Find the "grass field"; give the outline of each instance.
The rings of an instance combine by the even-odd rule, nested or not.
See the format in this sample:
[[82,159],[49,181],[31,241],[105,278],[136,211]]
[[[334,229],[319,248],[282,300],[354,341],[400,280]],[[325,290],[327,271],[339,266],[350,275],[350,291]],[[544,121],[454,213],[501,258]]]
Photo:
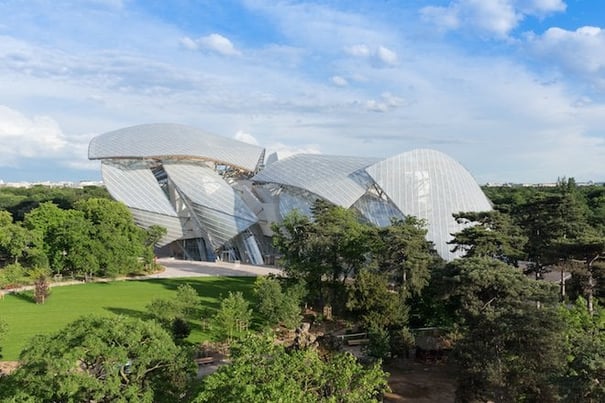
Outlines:
[[[202,298],[203,309],[214,311],[219,305],[220,296],[226,296],[229,291],[242,291],[245,297],[251,300],[254,277],[199,277],[199,278],[163,279],[156,279],[133,281],[119,281],[104,283],[93,283],[52,288],[51,295],[45,304],[37,305],[33,301],[31,292],[14,295],[6,295],[0,302],[0,318],[8,324],[8,331],[0,342],[2,348],[3,360],[17,360],[21,350],[34,335],[53,333],[79,317],[93,314],[102,315],[125,315],[146,318],[145,306],[154,298],[169,298],[175,295],[179,284],[191,284]],[[192,322],[192,332],[187,341],[196,342],[208,339],[208,334],[203,333],[201,315],[199,319]]]

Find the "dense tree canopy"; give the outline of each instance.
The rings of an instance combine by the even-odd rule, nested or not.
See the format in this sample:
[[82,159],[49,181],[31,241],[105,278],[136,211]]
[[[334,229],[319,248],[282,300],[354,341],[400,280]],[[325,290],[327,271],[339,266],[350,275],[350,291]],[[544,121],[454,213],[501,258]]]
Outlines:
[[206,402],[218,403],[225,402],[256,402],[260,403],[271,402],[296,403],[309,402],[368,402],[380,400],[383,392],[387,390],[386,375],[382,370],[379,363],[367,368],[362,367],[353,356],[347,353],[322,358],[317,351],[311,349],[287,351],[284,346],[274,344],[271,338],[260,336],[248,336],[231,347],[232,364],[220,368],[217,372],[204,378],[200,393],[194,401],[199,403]]
[[53,401],[140,402],[175,401],[188,388],[193,372],[193,363],[189,356],[174,344],[168,333],[155,323],[120,316],[116,317],[90,317],[77,320],[58,333],[48,336],[39,336],[33,339],[20,356],[21,366],[11,375],[3,379],[0,385],[0,395],[3,401],[16,401],[49,402]]
[[464,252],[464,257],[489,257],[514,264],[525,256],[524,248],[527,242],[527,238],[523,233],[521,228],[514,224],[512,220],[507,214],[495,210],[486,212],[469,212],[454,214],[454,218],[460,223],[467,224],[473,224],[454,234],[454,238],[449,243],[454,245],[453,251],[459,251]]

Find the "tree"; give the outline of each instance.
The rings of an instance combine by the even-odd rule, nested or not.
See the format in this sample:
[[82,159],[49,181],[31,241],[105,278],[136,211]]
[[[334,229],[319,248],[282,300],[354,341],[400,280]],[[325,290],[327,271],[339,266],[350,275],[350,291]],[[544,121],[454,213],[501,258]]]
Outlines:
[[92,225],[85,217],[83,213],[75,210],[63,210],[51,202],[47,202],[40,205],[25,215],[24,224],[30,231],[37,234],[42,241],[42,249],[53,272],[57,274],[94,274],[99,266],[94,250],[92,239]]
[[371,252],[371,243],[375,238],[375,228],[368,224],[361,223],[354,211],[339,207],[322,200],[317,200],[312,209],[314,222],[295,210],[283,219],[283,223],[274,225],[274,244],[283,255],[284,269],[289,277],[303,279],[313,297],[315,297],[321,308],[327,303],[334,305],[344,304],[344,285],[347,279],[362,268],[368,262],[368,256]]
[[268,276],[266,277],[258,277],[255,283],[254,291],[258,301],[257,310],[270,325],[282,324],[287,327],[292,328],[296,326],[301,320],[301,302],[306,292],[303,284],[297,283],[288,287],[284,287],[278,279]]
[[250,335],[230,348],[232,361],[230,365],[220,367],[218,371],[204,378],[200,393],[194,401],[199,403],[206,402],[282,402],[286,403],[323,402],[366,402],[379,400],[384,392],[388,390],[387,381],[387,374],[383,372],[378,363],[368,368],[362,367],[351,354],[347,353],[322,358],[314,349],[288,350],[282,345],[275,345],[269,337]]
[[188,284],[183,284],[178,286],[176,296],[172,299],[168,299],[154,298],[146,308],[154,319],[167,330],[171,332],[175,340],[183,340],[190,334],[191,328],[187,319],[191,319],[198,312],[200,305],[200,298],[196,290]]
[[193,363],[189,356],[174,344],[167,332],[154,323],[120,316],[108,317],[90,317],[82,318],[68,325],[61,331],[52,335],[35,337],[23,351],[20,357],[21,366],[1,383],[0,397],[8,401],[53,401],[140,402],[175,401],[185,392],[194,373]]
[[34,281],[34,299],[37,304],[44,304],[46,300],[50,294],[50,288],[49,273],[47,269],[37,268],[30,272],[30,276]]
[[435,285],[439,290],[441,298],[449,308],[451,316],[459,318],[458,322],[463,325],[466,320],[477,315],[492,315],[515,306],[525,307],[526,305],[535,306],[535,302],[552,303],[556,300],[554,285],[529,279],[520,270],[494,259],[488,258],[470,258],[466,259],[457,259],[447,264]]
[[138,271],[141,266],[138,259],[145,255],[145,241],[146,235],[145,231],[136,226],[128,208],[122,203],[100,198],[90,198],[92,199],[81,200],[75,203],[76,209],[84,214],[85,218],[92,223],[91,235],[92,249],[98,264],[100,274],[104,276],[113,276]]
[[227,297],[221,299],[220,307],[214,318],[214,327],[220,340],[231,340],[241,334],[248,329],[252,315],[252,311],[249,307],[249,303],[244,298],[242,292],[230,292]]
[[487,212],[466,212],[453,215],[458,223],[469,225],[454,235],[453,239],[447,243],[454,245],[453,252],[462,251],[465,258],[476,257],[491,257],[513,265],[524,256],[524,248],[528,238],[524,235],[521,228],[514,224],[511,218],[507,215],[496,210]]
[[575,402],[579,401],[593,403],[605,401],[605,331],[605,310],[595,306],[593,312],[589,311],[585,300],[580,296],[573,307],[561,306],[560,312],[565,324],[565,335],[568,361],[565,372],[559,380],[563,401],[570,402]]
[[595,265],[598,259],[605,259],[605,236],[598,233],[590,227],[586,227],[581,234],[576,235],[576,237],[559,239],[553,243],[557,248],[562,257],[566,260],[575,259],[579,260],[583,266],[583,272],[586,276],[587,280],[584,286],[588,309],[592,314],[594,307],[595,271],[600,270],[600,266]]
[[407,322],[407,308],[400,295],[396,292],[389,290],[388,283],[385,275],[369,269],[364,269],[359,272],[352,285],[349,285],[347,307],[366,329],[373,329],[377,330],[392,327],[403,327]]
[[[458,322],[464,338],[455,345],[454,357],[459,368],[457,396],[459,401],[489,400],[501,402],[526,400],[533,401],[551,401],[556,394],[554,381],[562,369],[564,354],[562,347],[562,322],[551,307],[556,300],[556,291],[551,285],[527,278],[520,270],[507,265],[500,261],[488,258],[455,259],[446,266],[442,280],[442,295],[449,303],[451,315],[458,317]],[[542,308],[537,308],[536,302],[541,302]]]
[[374,255],[380,270],[388,275],[391,281],[396,285],[401,294],[405,298],[412,296],[418,297],[429,281],[431,264],[438,257],[431,244],[426,239],[427,230],[423,221],[411,216],[407,216],[403,219],[392,220],[389,226],[378,230],[378,240]]
[[521,226],[525,229],[528,240],[526,247],[528,258],[532,263],[532,268],[536,273],[537,279],[547,266],[557,263],[563,256],[559,252],[557,241],[565,239],[576,238],[586,228],[588,209],[577,190],[573,179],[567,180],[563,179],[559,181],[558,187],[552,193],[538,192],[519,208],[518,217]]
[[39,243],[35,235],[22,226],[21,223],[14,223],[11,215],[9,212],[0,210],[0,258],[10,259],[14,263],[19,263],[19,260],[27,257],[30,252],[35,250]]

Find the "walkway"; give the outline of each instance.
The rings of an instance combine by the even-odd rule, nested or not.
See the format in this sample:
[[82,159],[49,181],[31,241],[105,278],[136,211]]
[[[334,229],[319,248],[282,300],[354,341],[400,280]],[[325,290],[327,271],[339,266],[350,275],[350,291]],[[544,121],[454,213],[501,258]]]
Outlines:
[[192,277],[203,276],[256,276],[272,274],[280,275],[283,272],[281,270],[273,267],[249,265],[237,263],[223,263],[177,260],[170,258],[160,258],[156,262],[165,267],[165,271],[146,277],[153,278]]
[[[213,276],[232,276],[253,277],[271,274],[279,275],[283,272],[275,267],[258,266],[235,263],[223,263],[207,262],[176,260],[172,258],[160,258],[156,262],[166,268],[163,272],[148,275],[133,277],[121,277],[114,280],[134,280],[164,278],[194,277]],[[0,298],[9,293],[18,293],[23,291],[32,290],[34,287],[31,285],[16,288],[0,290]],[[55,282],[51,281],[50,287],[63,286],[79,284],[83,284],[83,281],[73,280],[75,281],[61,281]],[[115,281],[108,278],[96,278],[94,282],[104,282]]]

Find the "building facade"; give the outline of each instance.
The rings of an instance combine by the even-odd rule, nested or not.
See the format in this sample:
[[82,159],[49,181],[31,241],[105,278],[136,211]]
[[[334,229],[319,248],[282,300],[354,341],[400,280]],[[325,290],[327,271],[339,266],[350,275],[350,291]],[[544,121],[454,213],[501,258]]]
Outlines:
[[451,215],[462,211],[491,211],[491,205],[469,172],[457,162],[443,153],[434,150],[422,149],[405,152],[386,159],[308,154],[298,154],[279,161],[274,154],[265,159],[265,150],[257,146],[210,134],[195,128],[172,124],[146,124],[122,129],[100,135],[92,139],[89,148],[89,159],[101,160],[103,181],[111,195],[128,206],[137,224],[145,228],[155,224],[167,228],[167,233],[158,246],[167,254],[180,258],[195,260],[236,260],[252,264],[272,264],[275,253],[271,244],[271,223],[278,222],[294,208],[310,216],[312,203],[319,198],[348,209],[354,209],[366,220],[379,226],[387,226],[392,219],[412,215],[425,220],[428,230],[427,239],[433,242],[438,253],[447,261],[456,257],[447,242],[465,226],[456,222]]

